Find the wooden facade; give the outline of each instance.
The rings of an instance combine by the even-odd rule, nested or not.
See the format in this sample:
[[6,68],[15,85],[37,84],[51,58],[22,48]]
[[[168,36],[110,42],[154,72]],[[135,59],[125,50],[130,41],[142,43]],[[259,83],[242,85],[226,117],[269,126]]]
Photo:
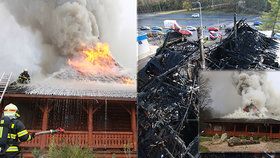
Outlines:
[[203,121],[208,124],[207,128],[204,131],[203,135],[210,135],[212,136],[216,134],[222,135],[220,134],[226,133],[230,136],[234,136],[239,137],[244,136],[251,137],[264,137],[276,139],[280,139],[280,121],[271,119],[211,119],[213,120]]
[[95,97],[81,97],[59,96],[29,95],[23,94],[6,94],[0,108],[3,109],[6,104],[13,103],[17,105],[21,114],[21,120],[25,123],[26,127],[30,132],[34,132],[43,130],[54,129],[60,127],[66,129],[64,134],[38,136],[33,141],[22,143],[21,146],[25,149],[30,150],[34,148],[46,149],[51,142],[60,145],[66,144],[77,145],[81,147],[88,147],[97,152],[99,151],[106,152],[109,157],[113,153],[118,153],[122,154],[125,147],[130,149],[130,150],[136,157],[137,143],[137,134],[136,111],[136,98],[117,98]]

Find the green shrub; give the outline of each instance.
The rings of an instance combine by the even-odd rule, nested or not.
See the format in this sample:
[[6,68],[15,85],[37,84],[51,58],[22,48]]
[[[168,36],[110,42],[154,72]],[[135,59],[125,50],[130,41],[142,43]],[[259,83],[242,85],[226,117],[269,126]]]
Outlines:
[[209,152],[209,149],[207,147],[200,145],[199,146],[199,150],[201,153],[205,153]]
[[37,148],[34,148],[32,151],[32,153],[35,158],[39,158],[42,154],[41,150]]
[[49,145],[48,158],[93,158],[95,157],[91,150],[87,148],[82,148],[78,146],[68,145],[64,145],[60,147],[59,147],[53,143],[51,143],[50,147]]

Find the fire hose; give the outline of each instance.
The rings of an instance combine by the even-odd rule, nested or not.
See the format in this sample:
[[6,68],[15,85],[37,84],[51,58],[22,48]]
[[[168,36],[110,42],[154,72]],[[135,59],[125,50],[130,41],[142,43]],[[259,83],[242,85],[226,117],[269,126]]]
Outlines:
[[66,131],[62,128],[58,128],[56,129],[52,129],[45,131],[36,132],[35,135],[36,136],[50,134],[60,134],[65,132]]

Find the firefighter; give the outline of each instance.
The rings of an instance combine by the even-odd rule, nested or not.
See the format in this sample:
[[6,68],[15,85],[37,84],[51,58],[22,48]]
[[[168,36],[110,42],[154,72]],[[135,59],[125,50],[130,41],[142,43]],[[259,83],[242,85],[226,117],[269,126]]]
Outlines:
[[19,143],[21,142],[28,141],[32,140],[35,136],[35,133],[29,134],[25,127],[23,123],[19,120],[20,116],[17,106],[13,104],[8,104],[4,109],[4,111],[2,117],[0,121],[0,145],[1,147],[0,158],[17,158],[20,153]]
[[24,69],[24,70],[19,76],[17,82],[22,84],[26,84],[30,83],[30,76],[27,70],[28,69]]

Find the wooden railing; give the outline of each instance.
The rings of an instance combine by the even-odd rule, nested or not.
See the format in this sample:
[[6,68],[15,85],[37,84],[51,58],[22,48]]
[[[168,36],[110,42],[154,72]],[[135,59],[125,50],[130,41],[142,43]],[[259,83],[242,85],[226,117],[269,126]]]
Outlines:
[[[61,134],[38,136],[33,140],[31,141],[22,143],[21,146],[29,148],[29,147],[33,148],[48,147],[52,142],[57,145],[69,144],[72,145],[77,145],[81,147],[88,147],[89,143],[88,140],[88,136],[89,136],[88,132],[82,131],[72,131],[70,132],[68,131],[62,134]],[[92,133],[93,138],[92,147],[96,149],[123,149],[125,146],[130,148],[134,148],[133,145],[133,133],[131,132],[96,132],[96,131]],[[31,132],[35,132],[37,131],[31,130],[29,131]]]

